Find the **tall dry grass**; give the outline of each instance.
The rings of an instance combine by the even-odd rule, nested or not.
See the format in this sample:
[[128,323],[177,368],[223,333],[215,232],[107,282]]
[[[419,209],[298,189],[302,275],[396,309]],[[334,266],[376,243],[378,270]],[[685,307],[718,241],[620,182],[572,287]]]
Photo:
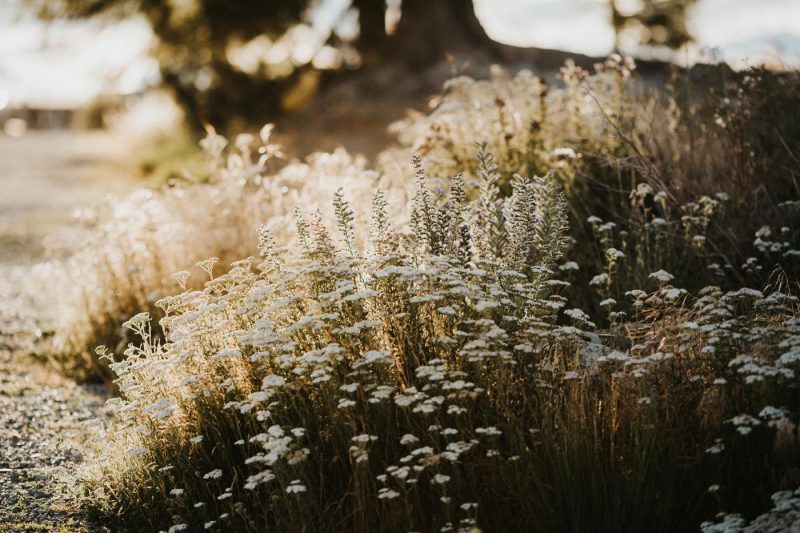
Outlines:
[[[116,236],[98,241],[96,257],[119,257],[116,277],[72,276],[87,296],[75,310],[75,345],[85,354],[104,328],[85,323],[85,310],[126,327],[104,350],[119,390],[113,424],[98,433],[79,485],[85,507],[110,528],[134,530],[495,531],[769,531],[796,527],[800,473],[798,372],[800,363],[800,220],[796,154],[800,153],[797,76],[752,72],[737,79],[675,79],[666,92],[637,81],[631,61],[613,57],[590,74],[567,64],[559,85],[550,88],[528,73],[486,81],[454,80],[432,113],[399,124],[400,144],[382,154],[379,173],[341,151],[269,174],[249,138],[238,141],[223,159],[224,141],[213,135],[207,140],[218,181],[198,188],[154,194],[134,211],[153,224],[122,224]],[[222,259],[202,262],[168,282],[165,271],[187,269],[204,254]],[[198,243],[172,249],[181,232]],[[136,303],[116,308],[102,300],[119,288],[112,301]],[[147,260],[166,255],[175,259],[159,268]],[[127,268],[143,259],[148,278]],[[134,341],[121,355],[117,345],[126,336]]]
[[280,150],[269,142],[270,127],[266,127],[259,139],[249,135],[239,136],[232,145],[212,131],[202,143],[207,159],[209,178],[183,182],[161,190],[143,189],[123,198],[113,198],[94,212],[83,215],[95,230],[81,250],[48,276],[47,283],[56,289],[55,334],[51,342],[50,357],[65,373],[80,379],[110,379],[112,375],[105,364],[96,357],[95,348],[103,344],[120,355],[134,337],[119,324],[143,310],[153,315],[152,327],[158,332],[158,320],[163,314],[154,303],[161,298],[181,290],[181,286],[200,287],[203,281],[202,275],[195,273],[179,282],[172,278],[173,273],[191,270],[197,262],[213,257],[217,258],[215,272],[224,272],[232,262],[256,253],[256,227],[269,222],[277,238],[286,239],[295,205],[303,205],[311,209],[327,209],[326,201],[338,187],[344,186],[362,201],[370,195],[373,187],[387,182],[376,173],[366,169],[364,160],[341,151],[330,154],[313,154],[306,163],[290,162],[274,175],[270,169]]

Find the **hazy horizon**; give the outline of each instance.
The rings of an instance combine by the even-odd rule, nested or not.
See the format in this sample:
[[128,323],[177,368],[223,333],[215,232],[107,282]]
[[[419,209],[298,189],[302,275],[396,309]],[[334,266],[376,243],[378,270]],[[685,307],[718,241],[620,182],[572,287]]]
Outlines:
[[[0,101],[9,100],[11,104],[80,105],[103,93],[128,93],[135,92],[158,82],[158,65],[148,54],[152,33],[143,17],[112,24],[82,21],[60,21],[47,25],[28,14],[22,14],[19,0],[11,0],[0,5]],[[690,13],[690,29],[697,42],[677,55],[675,60],[685,63],[715,59],[726,61],[737,67],[776,61],[792,67],[800,67],[800,3],[789,0],[700,0]],[[476,13],[492,39],[512,45],[550,48],[602,57],[613,50],[614,40],[607,0],[475,0]],[[320,12],[321,17],[348,4],[345,0],[330,0]]]

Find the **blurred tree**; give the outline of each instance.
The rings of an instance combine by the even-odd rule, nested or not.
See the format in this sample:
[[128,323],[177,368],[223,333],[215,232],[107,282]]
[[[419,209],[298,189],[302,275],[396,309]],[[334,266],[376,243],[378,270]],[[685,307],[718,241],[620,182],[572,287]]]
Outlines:
[[687,26],[688,10],[697,0],[610,0],[612,11],[612,21],[616,35],[615,49],[619,49],[626,35],[631,37],[636,43],[651,46],[664,46],[671,49],[677,49],[693,40]]
[[[396,61],[417,67],[442,58],[448,53],[490,43],[474,13],[472,0],[406,0],[391,2],[387,8],[387,0],[355,0],[337,11],[335,4],[325,0],[28,0],[42,19],[103,17],[111,20],[134,16],[145,16],[157,39],[152,51],[160,66],[162,83],[171,89],[192,125],[199,129],[205,121],[222,128],[237,128],[271,119],[280,111],[297,107],[318,89],[319,84],[333,77],[332,72]],[[399,21],[387,29],[387,12],[390,8],[401,13]],[[327,24],[318,21],[327,17]]]
[[[528,61],[550,69],[563,63],[564,55],[558,51],[514,49],[491,41],[475,16],[473,0],[39,0],[25,0],[43,20],[62,18],[103,18],[112,20],[141,15],[148,21],[156,38],[152,53],[159,63],[162,83],[171,90],[184,109],[189,123],[199,131],[206,122],[224,130],[238,130],[273,119],[278,113],[297,108],[317,92],[320,86],[344,72],[393,62],[417,69],[453,54],[482,50],[507,61]],[[639,0],[636,9],[621,9],[622,0],[611,0],[615,28],[621,32],[635,23],[648,30],[642,33],[644,42],[677,47],[689,39],[686,27],[686,8],[695,0]]]

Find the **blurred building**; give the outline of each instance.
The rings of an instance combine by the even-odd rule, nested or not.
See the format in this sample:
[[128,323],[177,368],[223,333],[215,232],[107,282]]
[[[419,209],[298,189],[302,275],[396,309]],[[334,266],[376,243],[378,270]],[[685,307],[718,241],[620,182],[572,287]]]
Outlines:
[[145,91],[127,95],[102,95],[85,104],[75,103],[71,104],[65,103],[60,104],[51,102],[29,103],[22,105],[9,105],[0,109],[0,130],[4,130],[7,134],[22,133],[26,130],[82,130],[101,129],[107,126],[108,117],[134,104],[143,98]]
[[16,108],[8,107],[0,112],[0,122],[4,124],[10,119],[23,121],[28,129],[68,129],[73,127],[76,110],[67,108],[39,107],[31,107],[25,106]]

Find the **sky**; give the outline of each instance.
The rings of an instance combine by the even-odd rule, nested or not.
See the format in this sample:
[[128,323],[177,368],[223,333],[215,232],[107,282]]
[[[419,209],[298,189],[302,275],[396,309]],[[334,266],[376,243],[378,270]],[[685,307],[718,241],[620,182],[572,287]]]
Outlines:
[[[152,36],[144,19],[132,19],[111,26],[85,22],[60,22],[47,26],[31,17],[19,17],[21,0],[0,0],[0,103],[58,106],[81,105],[101,93],[131,93],[158,80],[158,65],[147,55]],[[709,50],[715,49],[715,56],[741,67],[777,58],[788,65],[800,67],[800,0],[699,0],[690,15],[690,28],[698,43],[680,59],[687,62],[711,58]],[[514,45],[552,48],[598,56],[608,54],[613,47],[614,35],[609,22],[608,0],[475,0],[476,13],[492,39]],[[345,0],[329,0],[333,4],[346,4]]]
[[[782,59],[794,66],[800,67],[800,0],[699,0],[690,12],[689,29],[697,42],[691,53],[690,62],[696,62],[707,50],[718,48],[720,58],[740,66],[759,63],[780,53]],[[608,0],[475,0],[477,13],[491,38],[515,45],[560,49],[592,55],[605,55],[613,48],[614,34],[611,26]]]
[[15,6],[20,0],[0,0],[0,90],[8,91],[10,102],[49,105],[56,107],[85,103],[101,92],[134,92],[158,75],[157,64],[147,56],[152,33],[144,19],[126,21],[112,26],[82,22],[56,22],[48,26],[31,17],[18,18]]

